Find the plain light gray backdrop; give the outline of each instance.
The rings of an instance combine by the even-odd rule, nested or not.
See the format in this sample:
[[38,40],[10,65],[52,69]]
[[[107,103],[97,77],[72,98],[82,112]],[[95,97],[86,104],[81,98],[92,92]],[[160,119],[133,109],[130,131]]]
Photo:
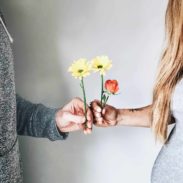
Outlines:
[[[4,13],[10,31],[14,39],[15,66],[16,72],[16,86],[17,92],[27,99],[33,102],[40,102],[50,106],[61,106],[76,96],[82,96],[78,81],[72,78],[67,71],[68,67],[75,58],[86,57],[89,59],[97,55],[108,55],[113,61],[113,68],[105,78],[118,79],[120,83],[120,95],[110,99],[109,103],[121,108],[140,107],[150,104],[152,100],[152,91],[158,63],[163,46],[164,34],[164,16],[167,3],[167,0],[140,0],[136,1],[128,0],[112,0],[110,1],[102,0],[14,0],[0,0],[0,6]],[[123,183],[146,183],[150,182],[150,175],[153,164],[161,145],[155,145],[154,137],[150,129],[130,127],[118,127],[114,128],[102,129],[93,128],[93,134],[89,136],[84,136],[81,132],[72,133],[66,141],[51,142],[46,139],[38,139],[27,137],[20,137],[21,145],[21,150],[23,162],[25,183]],[[98,75],[92,75],[86,79],[86,84],[88,101],[99,98],[100,82]]]

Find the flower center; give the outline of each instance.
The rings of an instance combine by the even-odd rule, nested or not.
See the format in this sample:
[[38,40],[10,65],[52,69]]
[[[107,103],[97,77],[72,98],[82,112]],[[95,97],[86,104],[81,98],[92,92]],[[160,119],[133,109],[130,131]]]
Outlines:
[[85,70],[81,69],[77,71],[79,72],[80,73],[81,73]]
[[101,69],[104,67],[102,65],[97,65],[99,66],[96,68]]

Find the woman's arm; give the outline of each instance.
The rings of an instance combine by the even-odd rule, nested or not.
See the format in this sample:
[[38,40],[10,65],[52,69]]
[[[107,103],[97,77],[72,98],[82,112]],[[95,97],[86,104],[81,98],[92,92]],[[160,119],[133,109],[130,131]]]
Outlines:
[[134,126],[141,127],[150,127],[151,125],[151,117],[152,105],[151,105],[140,108],[134,109],[118,109],[117,119],[117,124],[120,125]]
[[92,108],[95,119],[94,121],[95,125],[101,127],[105,127],[119,125],[131,126],[142,127],[150,127],[151,125],[151,117],[152,105],[146,106],[141,108],[133,109],[116,109],[115,107],[108,105],[107,104],[103,110],[102,110],[98,101],[95,101],[91,103]]

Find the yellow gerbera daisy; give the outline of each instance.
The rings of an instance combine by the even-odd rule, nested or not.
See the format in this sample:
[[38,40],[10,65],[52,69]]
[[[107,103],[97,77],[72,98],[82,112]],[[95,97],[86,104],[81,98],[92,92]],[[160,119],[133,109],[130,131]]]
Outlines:
[[84,77],[88,76],[90,74],[91,68],[90,64],[86,61],[88,60],[84,58],[80,58],[82,59],[79,59],[75,61],[74,62],[69,68],[68,71],[72,73],[72,77],[73,76],[76,78],[82,79]]
[[112,66],[112,61],[106,56],[98,56],[91,61],[92,63],[92,70],[94,70],[96,72],[100,72],[101,75],[105,75],[106,71],[110,70],[110,69]]

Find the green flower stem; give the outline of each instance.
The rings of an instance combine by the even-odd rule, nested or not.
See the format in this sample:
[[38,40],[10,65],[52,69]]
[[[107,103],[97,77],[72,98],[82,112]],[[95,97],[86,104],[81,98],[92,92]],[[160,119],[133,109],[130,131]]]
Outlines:
[[87,121],[87,109],[86,96],[84,84],[84,80],[82,76],[81,82],[81,86],[83,94],[84,106],[85,122],[86,124]]
[[106,98],[104,102],[103,107],[105,107],[105,105],[106,105],[109,98],[109,94],[107,97],[106,95]]
[[102,73],[101,78],[101,106],[103,109],[103,101],[104,87],[104,77]]

